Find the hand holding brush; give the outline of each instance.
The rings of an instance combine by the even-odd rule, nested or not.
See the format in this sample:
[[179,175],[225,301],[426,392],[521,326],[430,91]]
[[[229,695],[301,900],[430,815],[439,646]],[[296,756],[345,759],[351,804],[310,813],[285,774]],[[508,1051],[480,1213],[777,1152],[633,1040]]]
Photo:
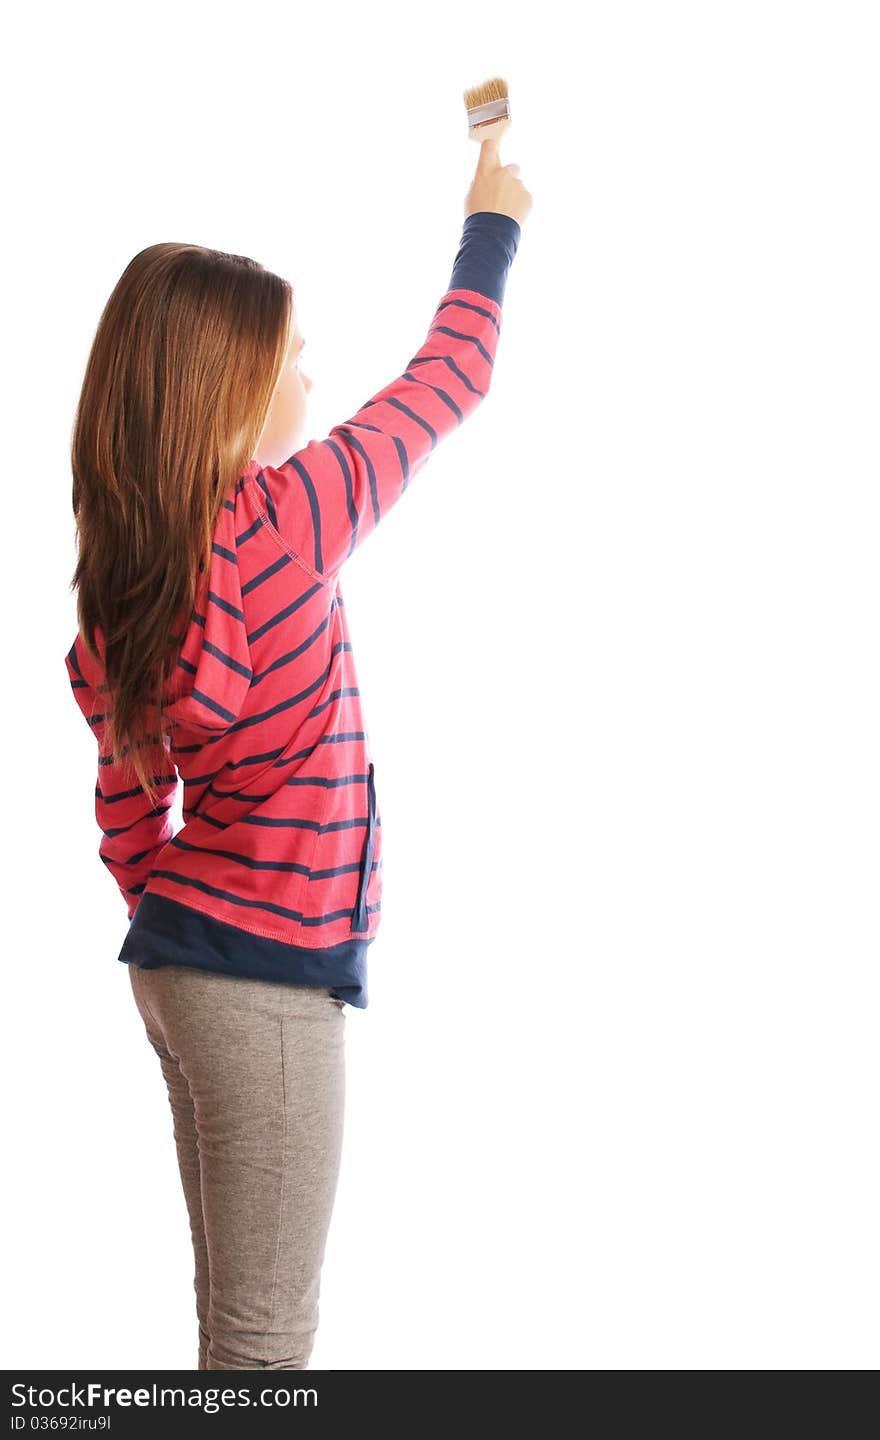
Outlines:
[[482,210],[509,215],[521,225],[532,206],[532,196],[519,178],[519,164],[501,165],[499,151],[499,140],[511,123],[507,83],[498,76],[482,85],[465,91],[464,98],[468,116],[469,137],[481,143],[475,174],[465,200],[465,217]]

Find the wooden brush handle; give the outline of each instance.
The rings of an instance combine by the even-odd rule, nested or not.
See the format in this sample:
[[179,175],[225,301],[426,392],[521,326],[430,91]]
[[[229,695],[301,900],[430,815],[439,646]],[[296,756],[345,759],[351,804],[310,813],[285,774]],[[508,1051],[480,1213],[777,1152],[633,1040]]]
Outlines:
[[501,135],[508,129],[511,123],[510,117],[503,117],[475,128],[469,128],[468,134],[470,139],[480,142],[488,138],[493,138],[500,140]]

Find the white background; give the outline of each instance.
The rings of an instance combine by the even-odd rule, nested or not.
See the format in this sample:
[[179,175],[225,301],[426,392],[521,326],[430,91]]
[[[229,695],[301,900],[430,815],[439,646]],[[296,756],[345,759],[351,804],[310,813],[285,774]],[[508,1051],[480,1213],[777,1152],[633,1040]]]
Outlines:
[[132,254],[158,240],[193,241],[255,257],[293,282],[314,383],[307,437],[320,437],[399,373],[422,342],[451,272],[478,147],[467,140],[462,89],[498,73],[509,81],[513,126],[501,147],[535,197],[508,280],[492,393],[347,565],[342,579],[374,758],[386,849],[382,932],[370,951],[370,1007],[346,1011],[348,1091],[343,1165],[323,1276],[314,1369],[874,1368],[878,1360],[878,332],[878,47],[873,4],[651,3],[325,7],[178,3],[18,10],[6,25],[4,290],[6,943],[3,973],[6,1120],[4,1365],[39,1368],[194,1368],[197,1360],[191,1250],[164,1083],[116,956],[128,925],[122,900],[97,855],[95,744],[71,697],[63,659],[75,636],[69,438],[85,362],[103,303]]

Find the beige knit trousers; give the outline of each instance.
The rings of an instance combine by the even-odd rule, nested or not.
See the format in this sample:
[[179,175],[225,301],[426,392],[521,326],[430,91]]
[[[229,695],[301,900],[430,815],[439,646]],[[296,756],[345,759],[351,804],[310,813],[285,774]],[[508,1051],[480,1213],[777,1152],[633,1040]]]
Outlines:
[[307,1369],[318,1323],[320,1277],[341,1161],[345,1082],[344,1039],[345,1005],[325,987],[264,981],[174,965],[145,970],[131,963],[128,968],[135,1001],[165,1078],[173,1119],[173,1131],[194,1250],[200,1369]]

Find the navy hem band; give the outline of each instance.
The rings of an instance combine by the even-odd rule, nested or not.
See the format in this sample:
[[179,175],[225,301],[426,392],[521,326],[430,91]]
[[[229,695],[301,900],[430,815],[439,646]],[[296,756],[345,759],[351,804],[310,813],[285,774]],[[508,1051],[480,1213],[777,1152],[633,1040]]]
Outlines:
[[253,934],[176,901],[147,891],[139,902],[117,959],[149,970],[171,964],[264,980],[331,987],[335,996],[356,1008],[367,1009],[367,950],[374,937],[352,939],[324,948],[302,947]]
[[448,289],[471,289],[492,299],[500,306],[503,302],[508,272],[516,252],[521,234],[521,227],[513,217],[494,211],[478,211],[466,217]]

